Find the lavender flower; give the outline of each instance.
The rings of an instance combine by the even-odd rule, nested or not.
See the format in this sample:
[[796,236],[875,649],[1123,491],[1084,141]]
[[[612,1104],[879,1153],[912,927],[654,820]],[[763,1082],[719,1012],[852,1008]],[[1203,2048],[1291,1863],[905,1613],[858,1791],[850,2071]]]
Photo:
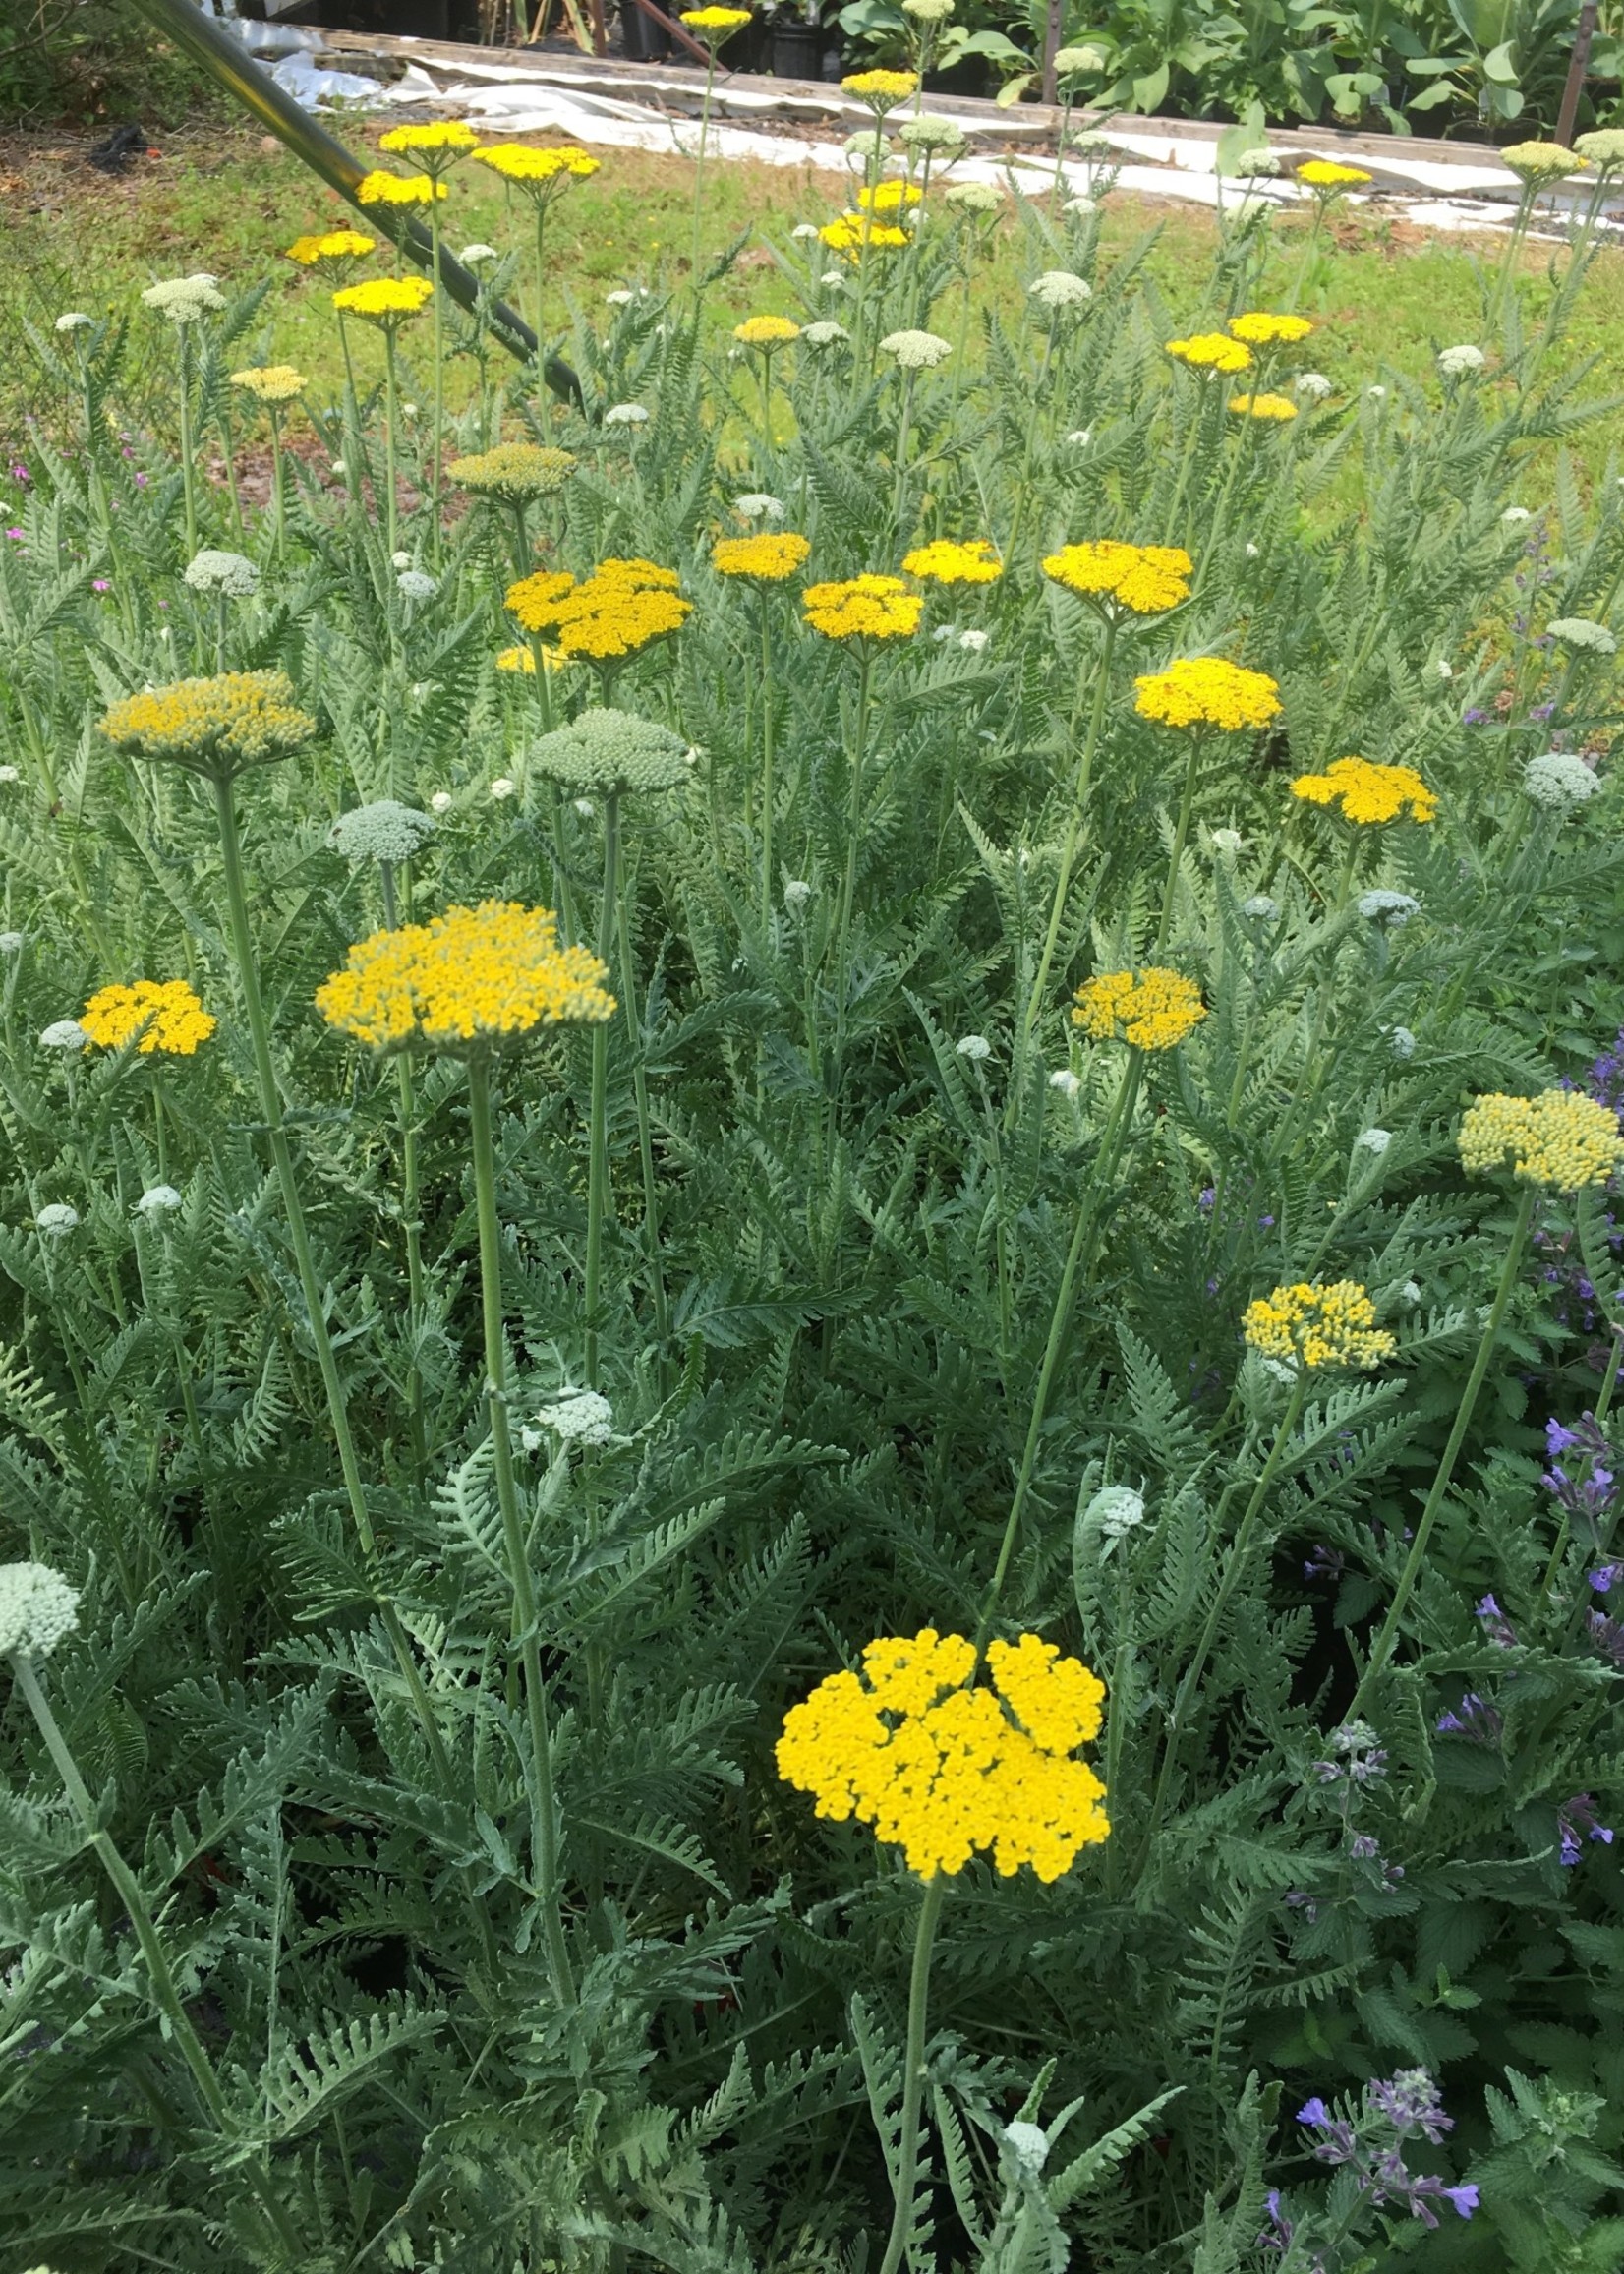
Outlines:
[[1387,1754],[1377,1743],[1377,1732],[1364,1721],[1354,1721],[1333,1732],[1328,1742],[1328,1750],[1338,1758],[1313,1763],[1312,1767],[1322,1784],[1329,1784],[1345,1779],[1361,1787],[1385,1778]]
[[1478,1693],[1464,1693],[1457,1710],[1440,1714],[1436,1719],[1434,1726],[1438,1733],[1457,1734],[1483,1745],[1498,1744],[1503,1728],[1502,1718],[1496,1709]]
[[1599,1611],[1592,1610],[1587,1617],[1587,1634],[1593,1648],[1610,1661],[1618,1671],[1624,1674],[1624,1624],[1607,1616]]
[[1502,1613],[1493,1595],[1487,1594],[1475,1605],[1475,1613],[1484,1626],[1486,1638],[1500,1648],[1518,1648],[1517,1637]]
[[1354,2172],[1358,2187],[1373,2206],[1400,2205],[1429,2229],[1440,2225],[1432,2204],[1447,2201],[1461,2218],[1470,2218],[1479,2206],[1479,2191],[1475,2184],[1449,2185],[1440,2176],[1412,2174],[1405,2164],[1401,2143],[1418,2135],[1436,2145],[1453,2126],[1439,2099],[1434,2079],[1425,2069],[1398,2071],[1390,2080],[1375,2079],[1364,2088],[1358,2117],[1333,2114],[1319,2096],[1309,2099],[1298,2113],[1299,2124],[1318,2134],[1311,2151],[1317,2161]]
[[1572,1796],[1557,1813],[1561,1864],[1571,1869],[1581,1858],[1581,1833],[1590,1841],[1611,1845],[1615,1837],[1613,1829],[1600,1823],[1596,1814],[1596,1804],[1593,1795],[1586,1792]]

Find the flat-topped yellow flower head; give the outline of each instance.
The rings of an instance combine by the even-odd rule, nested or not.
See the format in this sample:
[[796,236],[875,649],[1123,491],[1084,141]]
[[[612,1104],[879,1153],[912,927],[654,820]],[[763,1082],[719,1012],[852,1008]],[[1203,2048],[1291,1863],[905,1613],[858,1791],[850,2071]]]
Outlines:
[[317,990],[316,1005],[330,1026],[377,1050],[394,1049],[416,1041],[457,1054],[488,1045],[512,1045],[558,1023],[600,1023],[611,1017],[616,1003],[602,987],[608,967],[584,947],[560,947],[552,910],[489,900],[476,907],[452,906],[431,922],[378,931],[349,949],[344,965]]
[[762,315],[749,318],[733,327],[733,337],[743,345],[768,353],[800,338],[800,326],[788,318],[777,315]]
[[820,227],[819,234],[821,241],[832,250],[854,262],[867,252],[904,249],[913,241],[906,230],[865,213],[846,213]]
[[912,72],[882,69],[873,69],[843,77],[841,82],[841,89],[881,117],[916,93],[919,84],[918,76]]
[[906,637],[917,630],[923,606],[922,598],[909,592],[900,578],[887,575],[863,574],[851,579],[828,582],[808,587],[803,594],[804,620],[812,628],[831,639]]
[[479,138],[471,126],[460,120],[444,120],[418,124],[404,124],[386,131],[379,139],[379,148],[390,154],[404,154],[416,152],[466,151],[475,148]]
[[252,367],[230,374],[230,383],[263,404],[278,405],[297,398],[308,383],[303,374],[287,364],[261,367]]
[[1003,563],[989,540],[936,540],[908,552],[901,564],[907,575],[948,586],[991,584],[1003,575]]
[[1247,416],[1258,421],[1288,423],[1298,416],[1297,406],[1288,398],[1276,392],[1265,391],[1253,393],[1239,393],[1230,398],[1226,408],[1233,414]]
[[91,996],[78,1021],[93,1044],[116,1049],[135,1041],[140,1053],[190,1056],[215,1031],[217,1020],[205,1011],[194,990],[186,980],[159,982],[142,980],[126,985],[108,985]]
[[475,159],[504,180],[544,202],[566,189],[572,181],[590,178],[600,170],[602,162],[578,146],[564,145],[543,147],[518,145],[487,145],[475,149]]
[[386,330],[420,314],[433,295],[433,284],[424,276],[374,278],[336,290],[331,297],[334,308],[342,313],[354,315]]
[[1355,755],[1336,760],[1323,774],[1307,774],[1295,778],[1290,786],[1293,796],[1321,806],[1338,805],[1344,818],[1360,825],[1383,825],[1407,814],[1418,823],[1429,823],[1436,817],[1437,797],[1414,769],[1403,765],[1381,766]]
[[376,240],[349,227],[326,232],[300,236],[286,251],[285,257],[302,266],[310,267],[364,259],[376,249]]
[[708,5],[695,9],[681,11],[680,21],[713,52],[751,21],[751,11],[717,5]]
[[1338,190],[1367,185],[1374,179],[1367,171],[1331,160],[1311,159],[1298,167],[1296,179],[1314,190]]
[[1615,1111],[1584,1093],[1552,1088],[1531,1099],[1490,1092],[1476,1099],[1464,1115],[1458,1140],[1463,1167],[1474,1175],[1507,1168],[1520,1181],[1568,1193],[1607,1183],[1624,1160],[1624,1144]]
[[961,1870],[977,1852],[987,1854],[1003,1877],[1028,1865],[1044,1883],[1060,1879],[1084,1847],[1109,1837],[1104,1787],[1092,1769],[1073,1755],[1098,1735],[1105,1688],[1090,1668],[1033,1634],[992,1642],[985,1655],[990,1683],[973,1684],[977,1651],[967,1639],[927,1628],[912,1637],[881,1637],[864,1648],[861,1672],[832,1674],[787,1714],[775,1755],[782,1778],[815,1798],[820,1819],[868,1823],[880,1841],[901,1845],[908,1868],[925,1879]]
[[317,733],[317,721],[298,706],[293,685],[283,672],[272,670],[179,680],[115,702],[99,721],[99,731],[115,745],[150,761],[169,761],[211,778],[227,779],[246,768],[274,762],[297,751]]
[[1110,613],[1119,610],[1145,615],[1166,612],[1189,598],[1192,561],[1183,548],[1134,545],[1108,539],[1068,545],[1041,561],[1044,574],[1067,589],[1103,607]]
[[1221,658],[1180,658],[1160,671],[1135,677],[1135,709],[1142,718],[1173,727],[1211,727],[1230,731],[1263,728],[1280,714],[1278,683],[1267,674],[1237,666]]
[[1169,355],[1192,369],[1221,374],[1235,374],[1251,368],[1252,358],[1246,344],[1224,333],[1212,332],[1167,341],[1164,349]]
[[856,191],[856,204],[862,211],[877,214],[896,214],[911,209],[922,203],[923,190],[915,183],[894,180],[871,186],[859,186]]
[[1230,320],[1229,330],[1234,337],[1251,347],[1299,343],[1309,336],[1315,327],[1311,321],[1296,314],[1255,311],[1241,314]]
[[718,539],[713,548],[712,563],[722,575],[770,582],[783,582],[805,563],[811,551],[809,539],[797,532],[763,532],[743,537]]
[[1376,1327],[1374,1308],[1365,1288],[1356,1282],[1346,1280],[1328,1284],[1304,1282],[1279,1286],[1247,1307],[1242,1325],[1247,1345],[1275,1363],[1315,1370],[1325,1368],[1371,1369],[1394,1352],[1394,1336]]
[[383,170],[373,170],[356,187],[354,194],[361,205],[401,206],[432,204],[449,197],[447,186],[426,173],[402,176]]
[[1138,1049],[1155,1052],[1176,1047],[1208,1016],[1197,986],[1182,974],[1167,967],[1151,965],[1137,971],[1127,969],[1093,976],[1077,989],[1071,1020],[1092,1040],[1120,1039]]
[[677,573],[642,559],[610,558],[580,582],[567,572],[544,571],[513,584],[506,593],[506,606],[527,632],[551,631],[559,654],[603,662],[618,660],[682,627],[694,605],[679,594]]
[[578,466],[574,454],[560,448],[525,442],[505,442],[480,453],[451,460],[445,470],[448,478],[462,488],[503,503],[520,503],[558,492]]

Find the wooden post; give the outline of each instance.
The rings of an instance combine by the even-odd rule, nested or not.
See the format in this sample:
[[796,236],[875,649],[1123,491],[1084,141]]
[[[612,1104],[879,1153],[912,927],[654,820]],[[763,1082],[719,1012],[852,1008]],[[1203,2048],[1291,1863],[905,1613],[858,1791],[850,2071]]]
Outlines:
[[1559,111],[1555,134],[1555,141],[1564,147],[1570,147],[1579,102],[1588,69],[1588,63],[1598,16],[1598,0],[1584,0],[1576,29],[1573,52]]
[[1042,56],[1041,97],[1046,104],[1053,105],[1057,102],[1057,82],[1055,60],[1060,44],[1062,25],[1062,0],[1048,0]]

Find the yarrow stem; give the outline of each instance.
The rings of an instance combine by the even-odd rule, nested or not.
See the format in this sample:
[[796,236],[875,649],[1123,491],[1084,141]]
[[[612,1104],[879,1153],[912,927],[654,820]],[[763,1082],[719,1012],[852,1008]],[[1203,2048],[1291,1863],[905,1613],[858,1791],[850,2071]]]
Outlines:
[[[587,1245],[585,1266],[585,1369],[588,1388],[597,1389],[599,1380],[599,1323],[604,1227],[609,1197],[608,1137],[607,1132],[608,1023],[596,1024],[592,1034]],[[616,875],[619,855],[619,793],[611,788],[604,802],[604,864],[599,915],[598,956],[607,964],[613,951]]]
[[561,1915],[559,1830],[546,1694],[525,1531],[519,1504],[508,1425],[505,1354],[502,1323],[500,1230],[497,1210],[489,1054],[478,1048],[468,1058],[471,1150],[478,1223],[486,1388],[495,1486],[514,1602],[531,1755],[532,1874],[541,1914],[551,1986],[561,2005],[572,2007],[576,1998]]
[[1046,937],[1022,1023],[1022,1044],[1027,1044],[1038,1020],[1062,925],[1080,833],[1085,819],[1092,766],[1103,726],[1117,626],[1115,616],[1108,616],[1097,670],[1090,719],[1076,768],[1072,803]]
[[1460,1398],[1455,1420],[1389,1606],[1345,1719],[1357,1720],[1368,1694],[1386,1666],[1396,1641],[1399,1626],[1424,1559],[1431,1533],[1449,1487],[1497,1342],[1524,1254],[1539,1190],[1534,1182],[1525,1182],[1522,1189],[1498,1283],[1471,1372]]
[[935,1934],[947,1887],[947,1876],[937,1870],[926,1883],[915,1934],[911,1967],[903,2079],[903,2095],[898,2145],[898,2166],[894,2184],[894,2215],[879,2274],[898,2274],[908,2239],[918,2173],[922,2090],[925,2077],[925,2050],[929,1985]]

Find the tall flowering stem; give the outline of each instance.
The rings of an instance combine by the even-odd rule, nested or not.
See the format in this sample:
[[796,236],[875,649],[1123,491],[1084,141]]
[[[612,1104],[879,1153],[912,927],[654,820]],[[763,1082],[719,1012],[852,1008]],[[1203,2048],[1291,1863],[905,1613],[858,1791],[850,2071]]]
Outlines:
[[[585,1272],[585,1355],[588,1387],[598,1387],[599,1340],[603,1238],[609,1196],[607,1117],[608,1066],[608,1025],[595,1025],[592,1037],[589,1153],[588,1216]],[[613,952],[620,833],[619,791],[611,788],[604,800],[604,866],[599,914],[598,955],[606,965]]]
[[[1072,794],[1071,807],[1045,940],[1022,1020],[1022,1043],[1028,1046],[1046,995],[1050,972],[1058,944],[1088,801],[1092,767],[1103,726],[1118,621],[1113,614],[1106,617],[1103,643],[1095,674],[1092,704],[1087,729],[1080,747]],[[1079,685],[1077,703],[1080,708],[1081,689]]]
[[[17,1684],[35,1721],[88,1844],[92,1846],[133,1931],[166,2033],[179,2052],[213,2128],[223,2140],[236,2138],[238,2130],[208,2054],[200,2039],[171,1967],[144,1890],[106,1830],[41,1685],[31,1656],[17,1654],[10,1661]],[[306,2251],[262,2159],[248,2154],[238,2166],[290,2266],[305,2262]]]
[[939,1869],[926,1882],[916,1929],[911,1963],[903,2075],[903,2094],[898,2144],[898,2167],[894,2181],[894,2211],[879,2274],[898,2274],[906,2245],[918,2177],[922,2090],[926,2075],[925,2051],[930,1976],[935,1935],[949,1882]]
[[1372,1645],[1366,1664],[1345,1719],[1356,1720],[1390,1660],[1401,1622],[1421,1568],[1436,1519],[1453,1480],[1455,1468],[1501,1331],[1529,1237],[1537,1196],[1537,1187],[1530,1181],[1522,1187],[1497,1287],[1468,1380],[1460,1396],[1454,1422],[1386,1615]]
[[[467,1060],[472,1163],[477,1206],[487,1404],[496,1491],[514,1602],[514,1622],[519,1638],[529,1738],[533,1879],[540,1907],[551,1984],[561,2005],[573,2006],[575,1990],[561,1915],[559,1825],[546,1689],[541,1662],[536,1603],[512,1457],[501,1293],[501,1238],[497,1207],[489,1051],[476,1048]],[[604,1028],[595,1030],[595,1048]]]

